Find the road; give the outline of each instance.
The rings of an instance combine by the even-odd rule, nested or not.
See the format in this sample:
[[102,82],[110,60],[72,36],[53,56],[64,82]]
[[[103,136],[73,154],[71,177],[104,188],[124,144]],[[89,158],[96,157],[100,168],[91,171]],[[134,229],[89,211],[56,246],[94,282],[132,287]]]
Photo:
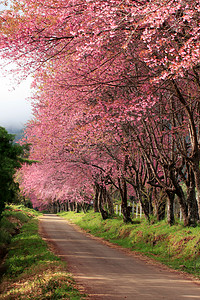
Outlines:
[[90,236],[82,232],[70,224],[65,220],[55,215],[44,215],[40,220],[40,224],[42,235],[53,244],[57,254],[67,261],[69,271],[73,274],[78,285],[83,286],[89,295],[89,299],[115,300],[119,299],[142,300],[150,299],[157,300],[165,299],[176,300],[185,299],[183,300],[200,299],[200,285],[194,282],[182,275],[165,268],[152,263],[148,260],[140,259],[131,255],[126,254],[124,251],[110,247],[97,239],[90,238]]

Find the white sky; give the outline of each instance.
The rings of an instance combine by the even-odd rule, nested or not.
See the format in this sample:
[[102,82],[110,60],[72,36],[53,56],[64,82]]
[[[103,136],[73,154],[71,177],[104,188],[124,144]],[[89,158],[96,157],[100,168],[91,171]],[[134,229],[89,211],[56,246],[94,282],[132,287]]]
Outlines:
[[[12,127],[17,127],[19,128],[24,127],[25,123],[31,118],[31,107],[30,100],[26,99],[31,95],[30,89],[31,79],[30,77],[19,85],[14,84],[14,78],[10,75],[6,77],[3,76],[3,69],[2,72],[0,70],[0,126],[7,127],[5,128]],[[0,3],[0,11],[6,8],[8,8]]]
[[28,78],[27,80],[16,86],[13,82],[11,83],[9,77],[5,78],[0,72],[0,126],[6,127],[23,127],[26,122],[31,119],[31,107],[30,100],[27,99],[31,94],[30,86],[31,82],[31,78]]

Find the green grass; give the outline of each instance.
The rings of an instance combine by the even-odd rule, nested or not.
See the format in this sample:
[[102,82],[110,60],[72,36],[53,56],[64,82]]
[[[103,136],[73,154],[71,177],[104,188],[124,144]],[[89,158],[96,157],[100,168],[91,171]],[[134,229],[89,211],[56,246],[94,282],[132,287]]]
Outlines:
[[34,211],[29,209],[25,209],[25,211],[21,210],[21,206],[7,206],[5,210],[2,215],[2,217],[0,220],[0,260],[3,255],[7,246],[11,241],[12,237],[13,236],[18,233],[21,227],[24,223],[28,222],[29,219],[35,215]]
[[[21,216],[19,221],[21,226],[20,233],[12,237],[11,240],[8,253],[4,264],[6,271],[1,280],[0,291],[0,299],[66,299],[77,300],[84,299],[85,295],[81,294],[75,287],[75,283],[71,275],[67,271],[66,263],[62,261],[49,250],[45,241],[38,235],[38,220],[35,216],[34,212],[29,210],[21,211],[15,208],[5,212],[4,217],[9,216],[10,220],[15,221],[20,214],[27,214],[25,218]],[[22,225],[22,217],[24,221]]]
[[78,214],[70,212],[64,212],[59,214],[61,216],[71,221],[93,235],[104,238],[106,240],[119,245],[125,248],[129,248],[133,251],[143,253],[143,254],[171,267],[194,275],[200,278],[200,227],[192,228],[186,228],[180,223],[170,227],[165,221],[155,223],[150,225],[144,220],[135,219],[132,224],[124,224],[121,217],[115,216],[114,218],[103,221],[100,214],[91,212]]

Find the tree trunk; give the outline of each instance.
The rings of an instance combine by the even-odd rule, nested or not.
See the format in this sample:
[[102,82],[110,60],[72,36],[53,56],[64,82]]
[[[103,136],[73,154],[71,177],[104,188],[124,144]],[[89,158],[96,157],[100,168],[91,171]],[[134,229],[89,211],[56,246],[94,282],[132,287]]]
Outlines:
[[60,203],[58,199],[56,202],[57,212],[55,213],[59,213],[61,210]]
[[88,209],[89,205],[86,203],[81,203],[81,207],[83,212],[86,213]]
[[184,226],[188,226],[190,225],[188,213],[188,208],[182,188],[179,185],[176,190],[176,194],[178,199],[178,203],[179,203],[182,214]]
[[154,188],[154,193],[155,203],[154,201],[155,209],[155,214],[158,221],[164,220],[165,218],[166,199],[166,192],[165,194],[162,188],[158,194],[157,189],[158,188]]
[[[123,218],[124,223],[132,223],[131,216],[130,218],[131,213],[131,209],[132,208],[128,207],[127,202],[128,204],[127,197],[127,187],[126,180],[123,178],[120,180],[120,178],[118,178],[119,187],[121,198],[121,202]],[[121,186],[121,181],[122,179],[122,184]]]
[[78,213],[80,212],[80,205],[77,201],[75,204],[75,212]]
[[195,179],[195,184],[197,193],[197,197],[198,213],[198,220],[200,217],[200,174],[199,159],[193,166],[194,177]]
[[170,191],[166,191],[167,197],[168,197],[167,206],[167,219],[168,223],[170,226],[174,225],[175,221],[174,216],[174,203],[175,193],[174,193]]
[[69,202],[70,211],[72,211],[73,213],[74,209],[74,202]]
[[178,202],[180,206],[183,218],[184,226],[189,226],[188,208],[184,193],[182,188],[178,182],[174,172],[174,169],[170,170],[170,178],[172,181],[173,185],[175,189],[175,194],[176,194],[178,198]]
[[57,204],[54,200],[53,205],[53,213],[56,214],[57,212]]
[[163,202],[159,202],[157,208],[156,217],[158,221],[164,220],[165,218],[165,213],[166,201],[161,201]]
[[68,209],[68,202],[64,202],[64,211],[66,211],[67,213]]
[[108,216],[107,210],[106,212],[103,208],[103,187],[100,187],[99,195],[98,200],[98,207],[104,221],[105,220],[109,217]]
[[97,183],[95,183],[95,193],[94,200],[93,204],[94,212],[99,212],[98,201],[100,190],[99,184]]
[[189,221],[191,226],[196,226],[197,221],[199,220],[198,207],[197,201],[196,199],[195,184],[195,180],[193,171],[191,169],[190,174],[190,178],[189,183],[187,186],[187,197],[188,209],[188,213]]
[[143,198],[144,196],[141,191],[139,187],[137,189],[137,195],[139,202],[142,207],[143,212],[144,212],[145,217],[149,223],[150,220],[149,213],[149,210],[145,204],[145,200]]
[[114,208],[112,200],[108,192],[104,186],[103,191],[103,195],[105,203],[107,203],[108,207],[109,214],[110,216],[114,215]]

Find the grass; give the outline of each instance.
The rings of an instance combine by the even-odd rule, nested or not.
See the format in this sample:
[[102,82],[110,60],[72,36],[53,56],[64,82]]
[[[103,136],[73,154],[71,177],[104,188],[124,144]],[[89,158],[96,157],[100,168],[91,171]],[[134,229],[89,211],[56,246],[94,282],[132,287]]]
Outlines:
[[0,221],[0,247],[5,244],[8,244],[11,240],[12,235],[16,234],[23,223],[27,222],[29,218],[26,214],[12,207],[7,207],[3,213],[2,217]]
[[4,257],[7,252],[7,245],[11,242],[12,236],[13,236],[19,233],[20,229],[24,223],[28,222],[29,218],[33,217],[39,214],[40,213],[35,212],[32,210],[25,208],[22,211],[22,206],[14,206],[10,205],[12,206],[7,206],[5,210],[2,215],[2,217],[0,220],[0,260]]
[[[22,211],[22,206],[21,211],[17,208],[5,211],[3,223],[6,223],[6,216],[10,221],[14,221],[14,227],[20,223],[20,233],[12,237],[10,242],[9,249],[4,265],[6,271],[1,280],[0,291],[0,299],[67,299],[76,300],[85,299],[85,295],[81,294],[75,287],[75,283],[72,277],[66,270],[66,263],[62,261],[49,250],[45,241],[38,235],[38,220],[34,212],[30,210],[26,210]],[[12,232],[12,225],[9,226]]]
[[59,215],[71,221],[79,226],[89,233],[96,236],[101,237],[108,241],[133,251],[141,253],[175,269],[183,271],[192,274],[200,279],[200,227],[192,228],[186,228],[179,222],[172,226],[167,225],[165,221],[155,223],[150,225],[143,219],[141,220],[135,219],[132,224],[124,224],[122,218],[118,216],[104,221],[98,213],[89,212],[85,214],[83,213],[62,212]]

